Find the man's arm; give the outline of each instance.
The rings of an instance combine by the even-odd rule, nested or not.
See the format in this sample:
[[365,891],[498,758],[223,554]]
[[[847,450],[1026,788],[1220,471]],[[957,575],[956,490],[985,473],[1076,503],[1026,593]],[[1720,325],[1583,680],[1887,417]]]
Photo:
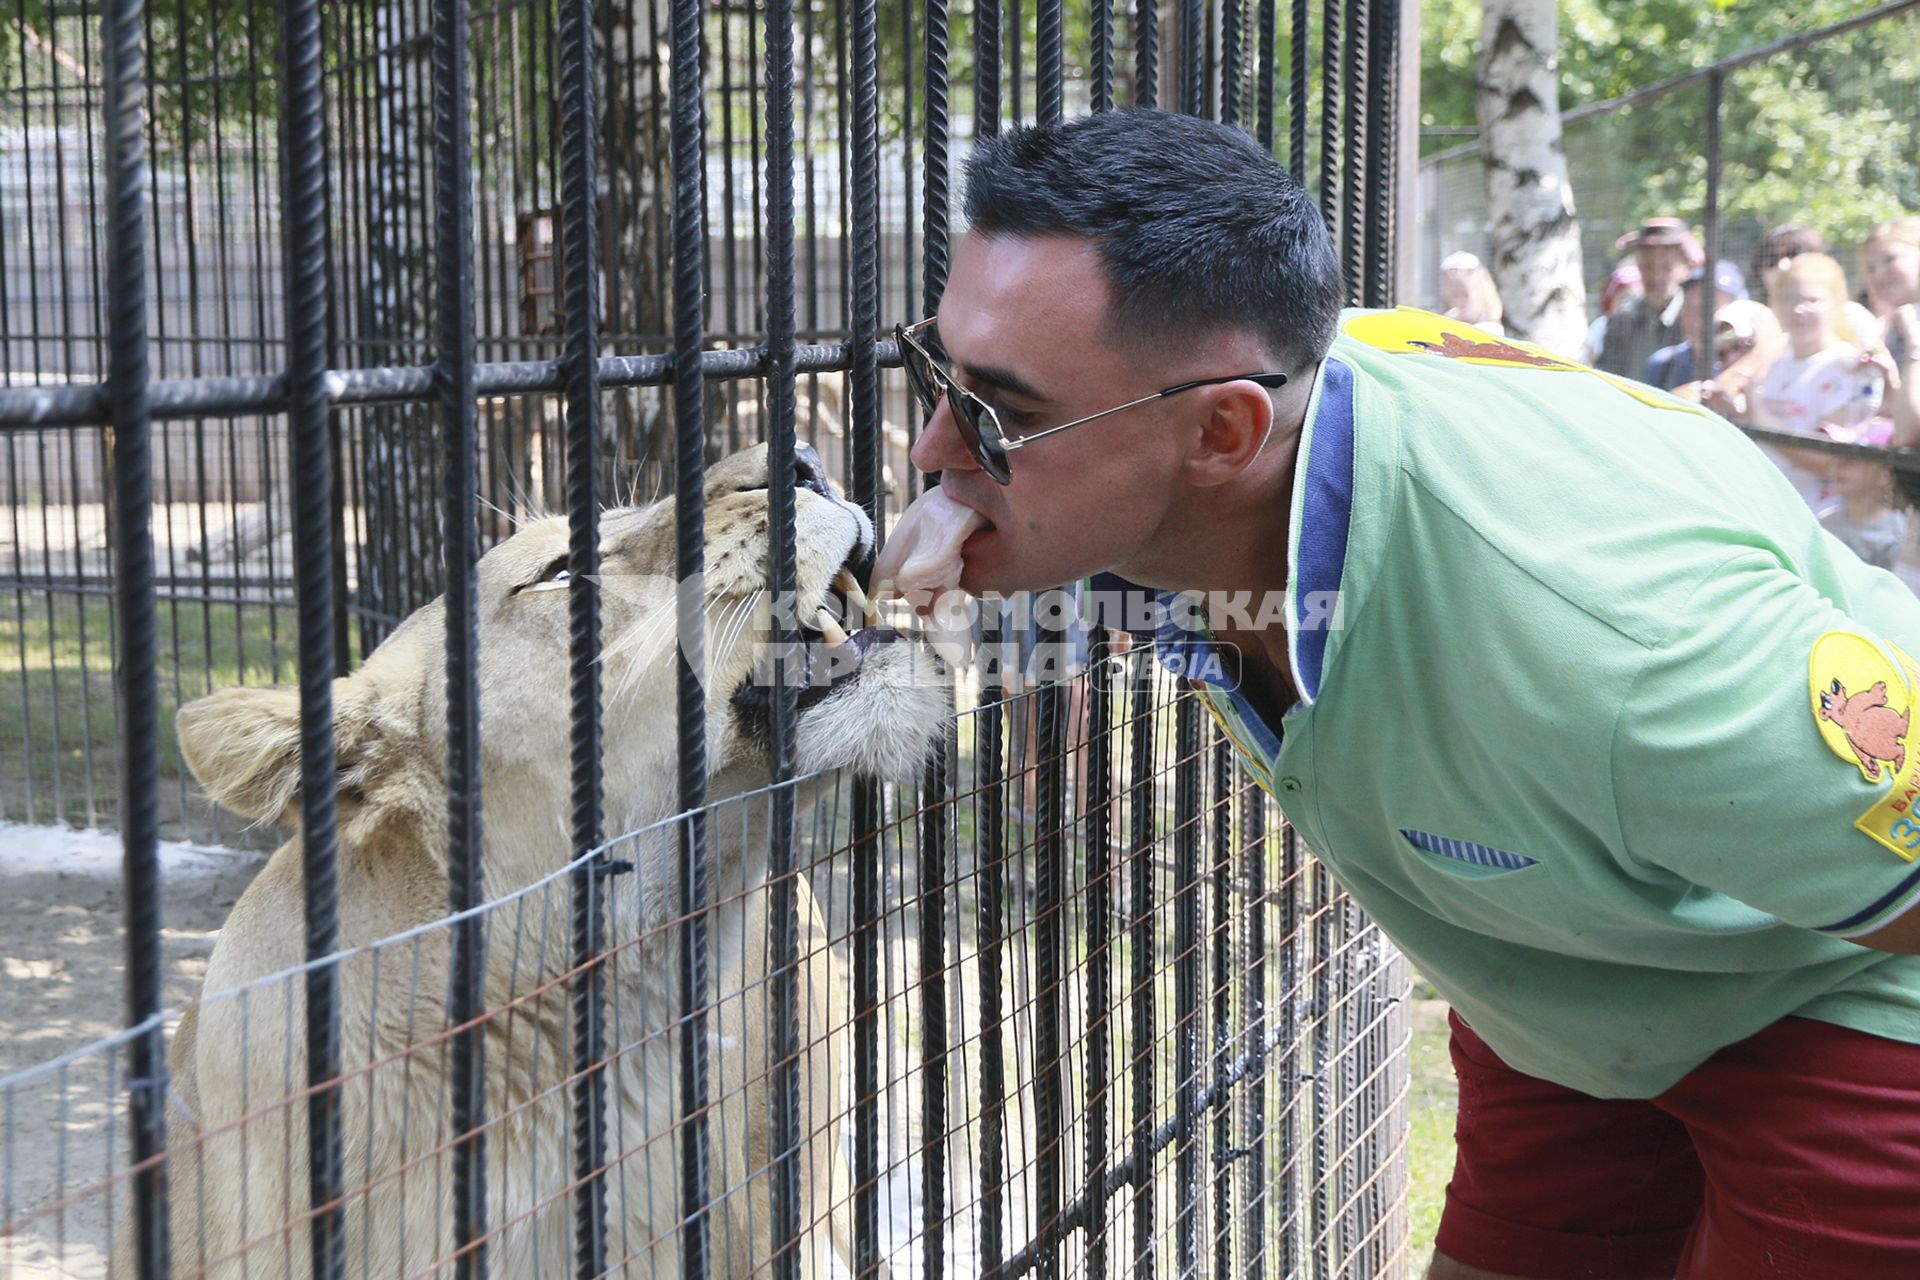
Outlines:
[[[1612,766],[1616,816],[1627,857],[1770,914],[1776,921],[1888,952],[1920,954],[1920,830],[1920,731],[1909,746],[1907,730],[1920,716],[1920,602],[1888,575],[1851,576],[1836,599],[1757,548],[1734,556],[1700,584],[1667,635],[1650,653],[1616,723]],[[1884,683],[1884,703],[1872,695]]]

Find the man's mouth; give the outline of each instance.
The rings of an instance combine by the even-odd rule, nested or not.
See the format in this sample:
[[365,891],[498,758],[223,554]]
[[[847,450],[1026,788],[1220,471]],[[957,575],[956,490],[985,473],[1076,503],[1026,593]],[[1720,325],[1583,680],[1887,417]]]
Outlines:
[[941,488],[952,501],[973,511],[984,521],[983,527],[970,536],[969,540],[997,527],[997,523],[986,509],[979,504],[970,500],[949,483],[943,473]]

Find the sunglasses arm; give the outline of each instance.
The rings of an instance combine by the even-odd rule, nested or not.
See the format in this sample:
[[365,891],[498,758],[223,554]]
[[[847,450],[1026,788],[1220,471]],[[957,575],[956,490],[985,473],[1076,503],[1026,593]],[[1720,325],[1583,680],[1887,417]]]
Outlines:
[[1252,381],[1264,387],[1277,388],[1288,381],[1286,374],[1276,374],[1240,375],[1195,380],[1162,389],[1151,394],[1082,418],[1013,439],[1005,439],[1002,444],[1003,450],[1010,452],[1033,442],[1076,426],[1162,398],[1199,387],[1224,384],[1237,381]]

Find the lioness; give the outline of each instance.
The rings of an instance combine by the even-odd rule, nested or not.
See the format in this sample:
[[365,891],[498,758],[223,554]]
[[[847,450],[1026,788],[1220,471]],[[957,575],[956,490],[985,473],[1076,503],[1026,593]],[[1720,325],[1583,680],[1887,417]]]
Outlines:
[[[172,1230],[176,1275],[309,1275],[302,982],[296,978],[217,997],[302,963],[302,864],[298,835],[274,854],[232,910],[210,960],[201,999],[184,1015],[170,1050]],[[401,1280],[430,1272],[452,1249],[446,1043],[447,937],[438,929],[339,964],[348,1270]],[[447,914],[444,606],[437,600],[406,620],[334,693],[338,760],[340,943],[346,950],[425,925]],[[487,1199],[490,1263],[496,1276],[570,1275],[573,1172],[567,899],[564,880],[490,912],[486,967]],[[526,525],[479,564],[485,897],[497,898],[547,877],[570,861],[568,525],[552,518]],[[618,1055],[609,1080],[608,1263],[624,1275],[679,1274],[676,823],[616,850],[634,868],[609,880],[608,1047]],[[926,648],[860,622],[862,592],[842,570],[870,561],[875,536],[863,511],[832,492],[811,449],[801,450],[796,507],[800,614],[833,676],[802,689],[796,735],[799,769],[911,778],[941,731],[950,706],[940,665]],[[718,806],[711,821],[710,1098],[712,1274],[739,1277],[766,1265],[770,1251],[767,841],[764,796]],[[674,512],[665,502],[607,512],[601,525],[606,827],[634,831],[676,812]],[[719,462],[706,476],[709,792],[717,802],[765,786],[768,690],[753,674],[768,630],[766,451],[760,446]],[[821,1278],[848,1251],[849,1179],[838,1138],[843,991],[821,913],[804,877],[798,877],[802,1269]],[[210,796],[242,817],[291,825],[299,819],[297,691],[231,688],[182,708],[176,722],[185,760]],[[113,1273],[131,1275],[131,1231],[122,1225]],[[851,638],[817,614],[851,604]]]

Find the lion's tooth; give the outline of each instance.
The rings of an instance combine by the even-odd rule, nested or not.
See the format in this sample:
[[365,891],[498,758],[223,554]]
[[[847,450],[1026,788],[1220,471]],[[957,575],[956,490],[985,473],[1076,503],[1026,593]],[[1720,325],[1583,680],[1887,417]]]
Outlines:
[[877,612],[869,602],[867,596],[850,570],[843,567],[838,573],[833,582],[834,589],[840,591],[852,608],[858,610],[862,617],[871,622],[877,620]]
[[818,610],[815,625],[829,644],[837,645],[846,643],[849,637],[845,631],[829,610],[823,607]]

